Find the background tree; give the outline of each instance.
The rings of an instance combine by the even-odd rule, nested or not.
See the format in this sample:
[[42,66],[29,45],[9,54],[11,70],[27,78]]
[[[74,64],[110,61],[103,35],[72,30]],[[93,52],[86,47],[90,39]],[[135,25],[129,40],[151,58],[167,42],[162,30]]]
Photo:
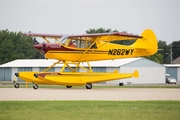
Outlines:
[[1,30],[0,33],[0,64],[1,64],[17,59],[36,59],[43,58],[43,56],[39,54],[39,52],[34,49],[33,46],[33,42],[30,37],[24,36],[21,32],[15,33],[17,32],[11,32],[7,30]]
[[167,45],[165,41],[160,40],[158,43],[159,52],[158,50],[157,54],[159,54],[163,55],[163,64],[167,64],[171,63],[171,57],[170,59],[171,55],[171,54],[170,50],[172,46],[172,60],[173,60],[180,56],[180,41],[175,41],[172,43],[168,45]]
[[86,31],[87,34],[100,33],[106,33],[115,32],[119,32],[117,30],[113,30],[113,31],[110,29],[106,29],[102,28],[94,29],[95,28],[87,30]]
[[[172,44],[172,52],[173,60],[179,57],[180,55],[180,41],[174,41]],[[169,46],[170,48],[170,45]]]
[[157,52],[158,53],[156,53],[153,55],[146,57],[147,58],[154,61],[159,63],[162,64],[163,64],[163,55]]
[[163,62],[164,64],[169,63],[170,63],[170,56],[169,58],[170,49],[168,45],[167,46],[166,41],[164,41],[160,40],[159,42],[158,40],[158,49],[159,49],[157,53],[163,55]]

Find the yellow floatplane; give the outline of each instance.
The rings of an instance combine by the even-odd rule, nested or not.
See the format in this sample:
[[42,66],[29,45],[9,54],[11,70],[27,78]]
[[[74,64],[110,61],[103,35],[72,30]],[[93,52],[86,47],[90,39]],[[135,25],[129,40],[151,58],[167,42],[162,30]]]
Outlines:
[[[34,72],[36,71],[29,72],[25,72],[27,71],[15,73],[16,77],[17,77],[27,82],[33,83],[33,88],[35,89],[39,88],[37,84],[47,84],[60,85],[64,85],[68,88],[71,88],[73,86],[80,86],[85,85],[87,89],[92,89],[92,83],[102,82],[107,81],[134,77],[138,78],[138,71],[135,70],[134,73],[122,74],[116,70],[111,73],[107,73],[93,72],[89,62],[91,61],[110,60],[118,59],[123,58],[130,58],[142,56],[147,56],[152,55],[156,53],[158,49],[156,36],[152,30],[146,28],[140,36],[127,33],[123,32],[101,33],[95,34],[70,35],[41,34],[35,33],[25,33],[25,35],[35,37],[41,37],[47,42],[40,44],[38,43],[34,45],[35,50],[36,49],[43,55],[48,59],[55,59],[58,61],[53,64],[42,72]],[[131,45],[125,45],[115,44],[114,41],[120,41],[123,40],[137,40]],[[60,63],[64,64],[62,68],[59,72],[46,72],[51,68]],[[87,69],[79,64],[85,61],[88,65]],[[15,88],[19,88],[19,84],[14,79],[14,84]],[[63,72],[67,66],[72,72]],[[76,72],[80,68],[87,72]],[[48,40],[53,38],[56,42],[52,43]],[[72,64],[77,67],[71,67]]]

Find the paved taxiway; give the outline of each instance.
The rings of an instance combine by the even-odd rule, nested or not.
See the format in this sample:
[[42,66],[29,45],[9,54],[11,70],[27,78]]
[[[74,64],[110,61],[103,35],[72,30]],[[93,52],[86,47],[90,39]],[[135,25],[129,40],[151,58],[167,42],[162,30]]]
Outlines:
[[31,88],[21,88],[17,89],[13,88],[0,88],[0,100],[180,100],[180,89],[175,89],[155,88],[107,88],[95,88],[90,90],[84,89],[64,89],[40,88],[37,90],[35,90]]

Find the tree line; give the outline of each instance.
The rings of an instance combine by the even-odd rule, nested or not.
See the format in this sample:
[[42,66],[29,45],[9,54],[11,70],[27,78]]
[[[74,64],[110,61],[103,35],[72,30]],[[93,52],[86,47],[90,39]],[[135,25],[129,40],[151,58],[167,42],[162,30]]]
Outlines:
[[[6,30],[1,30],[0,33],[0,64],[5,64],[3,63],[9,62],[13,60],[20,59],[40,59],[44,58],[38,51],[33,48],[34,42],[29,36],[24,36],[22,32],[13,32]],[[171,45],[167,45],[166,42],[166,41],[159,40],[158,42],[159,50],[156,54],[151,56],[147,57],[148,59],[153,60],[159,63],[163,64],[170,63],[170,48],[172,45],[172,53],[173,59],[175,59],[180,56],[180,41],[174,41]],[[90,29],[85,32],[89,34],[96,33],[101,33],[118,32],[118,30],[115,30],[100,28],[96,29]],[[114,43],[118,44],[129,45],[134,43],[136,41],[134,40],[126,40],[122,41],[114,41]],[[127,31],[122,31],[125,32]]]
[[37,59],[42,58],[44,57],[40,55],[38,51],[33,48],[33,40],[32,42],[31,37],[24,36],[23,33],[19,32],[11,32],[7,30],[1,30],[0,33],[0,64],[5,64],[3,63],[9,62],[13,60],[20,59]]

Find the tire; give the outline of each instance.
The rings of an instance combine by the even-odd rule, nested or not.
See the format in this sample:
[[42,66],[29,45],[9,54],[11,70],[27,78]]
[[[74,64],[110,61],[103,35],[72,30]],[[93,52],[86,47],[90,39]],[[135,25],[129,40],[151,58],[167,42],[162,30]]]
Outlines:
[[33,87],[35,90],[38,89],[38,85],[37,84],[33,84]]
[[65,86],[68,88],[72,88],[72,86]]
[[15,83],[14,86],[15,88],[19,88],[20,87],[19,83]]
[[91,83],[87,83],[89,84],[86,84],[86,89],[91,89],[92,88],[92,84]]
[[124,86],[124,83],[119,83],[119,86]]

